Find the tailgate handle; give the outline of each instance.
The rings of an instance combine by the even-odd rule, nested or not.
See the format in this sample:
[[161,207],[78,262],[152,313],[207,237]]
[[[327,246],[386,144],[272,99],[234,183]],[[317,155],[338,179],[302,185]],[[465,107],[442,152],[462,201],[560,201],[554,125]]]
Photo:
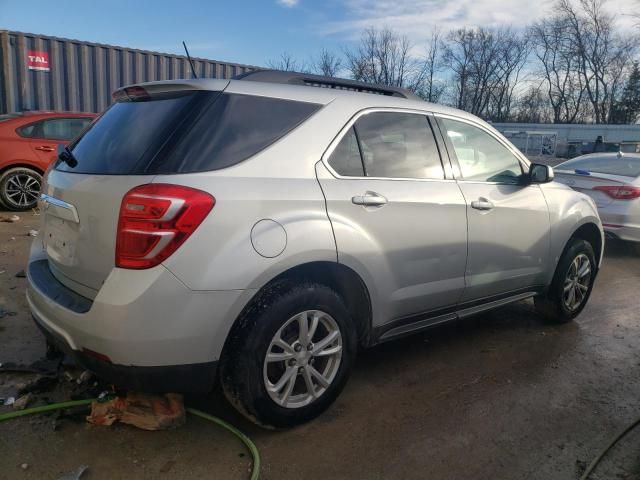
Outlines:
[[46,194],[40,194],[40,200],[42,204],[42,208],[45,212],[50,213],[60,218],[71,221],[75,223],[80,223],[76,209],[73,205]]
[[52,152],[56,149],[54,147],[48,146],[38,146],[34,148],[39,151],[48,152]]
[[375,192],[366,191],[365,195],[352,197],[352,203],[356,205],[368,206],[372,206],[379,207],[385,205],[388,201],[385,197]]

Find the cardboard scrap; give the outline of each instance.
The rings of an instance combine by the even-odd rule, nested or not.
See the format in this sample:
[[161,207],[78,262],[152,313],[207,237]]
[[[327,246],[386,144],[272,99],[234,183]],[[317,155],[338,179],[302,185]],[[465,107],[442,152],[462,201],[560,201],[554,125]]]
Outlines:
[[111,425],[117,421],[135,426],[145,430],[161,430],[175,428],[184,425],[186,418],[182,395],[172,393],[157,395],[130,392],[124,397],[116,397],[105,402],[94,401],[91,406],[91,413],[87,418],[88,422],[97,425]]

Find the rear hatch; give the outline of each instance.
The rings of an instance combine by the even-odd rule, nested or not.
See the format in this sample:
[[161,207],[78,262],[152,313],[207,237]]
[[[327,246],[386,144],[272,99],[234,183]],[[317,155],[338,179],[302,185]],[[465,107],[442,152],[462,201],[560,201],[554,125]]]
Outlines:
[[597,187],[611,186],[615,187],[627,184],[630,179],[629,177],[584,171],[575,171],[555,170],[555,180],[569,186],[573,189],[589,196],[594,200],[598,208],[607,207],[614,199],[602,191],[593,189]]
[[[64,284],[75,291],[90,298],[94,297],[115,264],[115,250],[120,206],[124,195],[134,187],[151,182],[158,171],[154,164],[165,144],[173,138],[181,127],[192,120],[219,96],[220,91],[193,90],[189,85],[161,84],[154,88],[135,87],[117,92],[116,102],[69,148],[72,158],[66,162],[59,160],[48,174],[43,190],[42,215],[42,238],[52,273]],[[219,80],[219,90],[223,90],[229,82]]]
[[[81,137],[73,142],[47,175],[43,191],[43,240],[52,273],[65,285],[84,296],[94,298],[104,281],[116,264],[116,244],[134,248],[143,248],[166,233],[166,215],[150,220],[155,231],[142,234],[137,228],[141,213],[154,215],[164,203],[188,213],[190,207],[174,195],[176,189],[165,185],[165,196],[153,205],[152,195],[135,193],[136,204],[127,206],[143,208],[146,197],[149,209],[142,212],[132,211],[124,235],[118,231],[121,204],[125,195],[134,188],[146,192],[151,189],[139,186],[153,182],[158,175],[210,171],[228,167],[249,158],[286,134],[320,108],[319,104],[223,92],[230,82],[221,80],[202,80],[197,85],[206,85],[207,89],[197,89],[196,82],[185,84],[165,82],[123,88],[114,94],[116,101]],[[125,268],[147,268],[163,260],[155,262],[130,261]],[[173,220],[178,214],[164,210]],[[174,237],[184,236],[184,232],[176,232]],[[189,197],[194,192],[181,192]]]

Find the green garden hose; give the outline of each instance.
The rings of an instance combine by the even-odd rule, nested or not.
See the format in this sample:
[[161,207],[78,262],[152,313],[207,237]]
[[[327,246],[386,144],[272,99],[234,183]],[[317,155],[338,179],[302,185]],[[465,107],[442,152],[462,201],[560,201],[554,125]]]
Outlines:
[[580,478],[580,480],[586,480],[596,467],[608,451],[620,440],[628,433],[638,425],[640,425],[640,418],[639,418],[619,432],[591,463]]
[[[250,438],[233,426],[219,418],[192,408],[186,408],[187,412],[193,415],[210,421],[220,426],[235,435],[247,448],[252,456],[253,462],[250,480],[258,480],[260,468],[260,456],[257,448]],[[98,399],[81,400],[69,401],[26,409],[8,412],[0,415],[0,422],[20,417],[34,414],[50,412],[80,406],[89,405]]]

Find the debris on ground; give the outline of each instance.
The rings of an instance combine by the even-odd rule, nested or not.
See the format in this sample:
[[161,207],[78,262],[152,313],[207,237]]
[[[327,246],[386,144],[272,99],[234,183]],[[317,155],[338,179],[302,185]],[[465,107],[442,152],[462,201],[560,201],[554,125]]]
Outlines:
[[31,393],[26,393],[28,394],[22,396],[15,400],[13,404],[13,408],[17,410],[23,410],[32,402],[33,398],[33,394]]
[[17,215],[12,215],[8,216],[0,216],[0,222],[13,223],[18,222],[20,219],[21,218]]
[[93,402],[91,406],[91,414],[87,417],[87,421],[96,425],[105,425],[109,426],[118,421],[123,423],[132,425],[145,430],[161,430],[175,428],[185,424],[185,411],[182,395],[176,394],[154,395],[130,392],[124,397],[119,397],[103,402]]
[[17,314],[17,312],[7,310],[2,307],[0,307],[0,319],[1,319],[8,316],[16,316]]
[[62,476],[57,480],[80,480],[83,475],[88,469],[89,467],[86,465],[81,465],[79,468]]
[[31,229],[33,230],[29,230],[28,235],[29,236],[33,237],[37,237],[39,232],[37,230]]
[[15,277],[18,278],[25,278],[26,276],[25,271],[23,270],[21,270],[15,274]]
[[24,464],[21,464],[21,469],[23,470],[27,470],[29,467],[30,466],[26,463],[22,463]]

